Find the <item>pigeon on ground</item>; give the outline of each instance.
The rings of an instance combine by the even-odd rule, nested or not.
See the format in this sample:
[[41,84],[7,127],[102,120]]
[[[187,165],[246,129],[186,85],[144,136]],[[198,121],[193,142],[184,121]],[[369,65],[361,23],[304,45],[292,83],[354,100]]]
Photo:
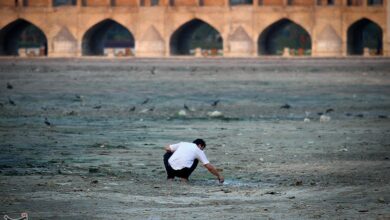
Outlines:
[[45,118],[45,119],[44,123],[48,126],[51,126],[51,124],[48,120],[46,116]]
[[8,100],[9,104],[15,106],[16,105],[14,101],[10,98],[8,96]]
[[329,113],[334,111],[334,109],[330,108],[326,110],[326,113]]
[[285,109],[289,109],[292,107],[288,104],[285,104],[283,105],[279,108]]
[[210,105],[214,107],[215,107],[219,104],[220,100],[216,100]]
[[148,103],[149,102],[149,98],[146,98],[141,104],[143,105]]
[[151,71],[151,74],[154,75],[156,74],[156,67],[153,67]]

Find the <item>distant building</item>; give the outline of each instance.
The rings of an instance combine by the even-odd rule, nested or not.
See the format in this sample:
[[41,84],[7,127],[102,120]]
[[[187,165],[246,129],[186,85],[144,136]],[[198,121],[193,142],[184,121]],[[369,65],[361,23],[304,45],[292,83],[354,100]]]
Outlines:
[[361,56],[390,56],[390,2],[383,0],[0,0],[0,56],[39,56],[62,57],[97,56],[127,56],[148,57],[193,56],[254,57],[263,56],[309,56],[320,57]]

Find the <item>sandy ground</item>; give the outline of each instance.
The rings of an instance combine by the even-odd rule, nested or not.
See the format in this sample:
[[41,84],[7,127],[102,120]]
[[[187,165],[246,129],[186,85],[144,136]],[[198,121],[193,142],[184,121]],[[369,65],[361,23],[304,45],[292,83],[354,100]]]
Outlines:
[[[30,219],[287,219],[390,219],[390,59],[343,59],[168,59],[124,59],[116,60],[94,59],[0,59],[0,216],[20,217],[20,213],[27,212]],[[181,141],[190,141],[201,137],[207,141],[206,153],[210,161],[223,171],[226,181],[222,186],[201,166],[196,169],[188,185],[179,182],[167,183],[162,160],[163,146]],[[320,122],[320,114],[329,115],[330,121]],[[223,116],[211,117],[209,112],[220,111]],[[280,108],[287,103],[291,108]],[[46,117],[51,126],[44,123]]]

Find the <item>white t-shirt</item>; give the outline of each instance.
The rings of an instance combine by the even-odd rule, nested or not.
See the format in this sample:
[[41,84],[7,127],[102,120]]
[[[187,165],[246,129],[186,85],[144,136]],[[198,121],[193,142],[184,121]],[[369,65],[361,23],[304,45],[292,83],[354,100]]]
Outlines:
[[184,142],[179,142],[181,143],[174,144],[169,146],[172,152],[174,152],[172,156],[170,157],[168,161],[171,167],[175,170],[180,170],[186,167],[189,168],[191,167],[195,159],[197,159],[204,165],[209,163],[209,162],[205,154],[196,144],[192,143]]

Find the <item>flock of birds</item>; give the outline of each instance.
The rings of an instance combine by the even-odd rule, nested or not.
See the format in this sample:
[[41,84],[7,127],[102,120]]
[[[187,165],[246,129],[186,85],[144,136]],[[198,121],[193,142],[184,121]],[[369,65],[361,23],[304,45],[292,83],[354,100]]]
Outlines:
[[[9,96],[8,98],[8,103],[12,106],[16,106],[15,100],[14,102]],[[46,116],[43,123],[50,127],[52,124],[47,118]],[[12,84],[8,82],[7,81],[6,87],[7,89],[12,90],[14,88]]]
[[[325,110],[325,113],[321,112],[316,113],[320,116],[320,122],[326,122],[330,120],[331,119],[329,115],[329,113],[334,112],[334,108],[329,108]],[[217,99],[219,100],[216,100],[212,101],[210,105],[215,108],[216,107],[217,107],[221,100]],[[188,105],[184,104],[183,109],[184,107],[184,111],[183,115],[185,115],[185,111],[194,111],[194,109],[189,107]],[[82,102],[84,99],[84,97],[80,95],[75,95],[75,97],[74,101],[78,101]],[[219,116],[223,114],[220,112],[215,111],[209,113],[209,116]],[[8,101],[9,105],[13,106],[17,106],[16,105],[15,101],[11,99],[12,98],[8,96]],[[292,107],[291,105],[287,103],[279,107],[282,109],[291,109]],[[149,112],[154,111],[154,107],[150,107],[150,108],[141,110],[141,113]],[[44,124],[50,127],[52,126],[52,123],[47,119],[49,118],[45,117]],[[153,76],[157,73],[157,68],[153,66],[150,72]],[[9,82],[7,82],[6,87],[7,89],[11,90],[15,87]],[[147,98],[140,103],[141,105],[145,105],[150,102],[150,98]],[[310,120],[309,118],[310,112],[306,112],[306,116],[304,119],[305,122],[309,122]],[[132,112],[136,111],[136,106],[132,106],[128,111]],[[92,108],[96,109],[99,109],[103,106],[99,105],[97,105]],[[356,117],[362,118],[365,116],[362,114],[357,114]],[[380,115],[377,117],[382,118],[387,118],[387,116],[385,115]],[[349,116],[354,116],[350,113],[347,113],[344,115]],[[0,103],[2,107],[2,105],[4,104]]]
[[[84,101],[84,96],[76,94],[74,99],[73,100],[73,101],[82,102]],[[46,116],[43,123],[49,127],[53,126],[52,125],[52,124],[48,119]],[[212,101],[211,106],[213,107],[217,107],[217,106],[220,101],[221,100],[214,100],[216,101]],[[150,111],[154,111],[155,108],[154,107],[150,107],[150,108],[142,110],[141,113],[144,113]],[[150,102],[150,98],[147,98],[140,103],[141,105],[145,105]],[[9,96],[8,98],[8,103],[13,106],[16,106],[16,104]],[[188,111],[194,111],[194,109],[189,107],[188,105],[184,104],[183,108]],[[8,82],[7,81],[6,88],[10,90],[11,90],[14,88],[12,84]],[[129,110],[130,112],[134,112],[136,110],[136,106],[132,106]],[[92,108],[96,109],[99,109],[103,106],[99,105],[97,105]],[[155,67],[151,70],[152,74],[155,74],[156,69]]]

